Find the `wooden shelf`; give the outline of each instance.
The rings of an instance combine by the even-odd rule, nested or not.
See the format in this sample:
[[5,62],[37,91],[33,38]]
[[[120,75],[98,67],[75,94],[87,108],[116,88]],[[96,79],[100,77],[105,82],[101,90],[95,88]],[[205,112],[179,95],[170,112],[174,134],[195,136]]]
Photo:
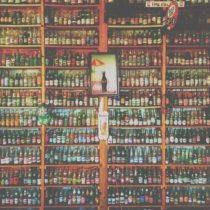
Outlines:
[[210,86],[168,86],[165,88],[170,89],[209,89],[210,87]]
[[151,187],[161,187],[161,184],[108,184],[108,187],[111,188],[117,187],[118,188],[122,188],[123,186],[123,188],[127,187],[132,188],[136,188]]
[[143,107],[139,106],[138,108],[138,106],[134,107],[122,106],[110,106],[107,108],[112,109],[158,109],[162,107],[158,106],[149,106]]
[[32,208],[39,209],[39,206],[41,205],[31,206],[29,205],[27,206],[28,205],[22,206],[17,205],[19,206],[16,205],[9,205],[11,206],[2,205],[1,208],[6,209],[14,209],[12,210],[16,209],[20,209],[24,208],[28,209]]
[[200,205],[192,204],[194,205],[190,204],[192,205],[187,204],[185,205],[165,205],[169,208],[179,208],[177,209],[182,208],[193,208],[194,209],[195,208],[197,210],[197,208],[210,208],[210,205]]
[[47,106],[47,108],[54,109],[98,109],[98,107],[94,106],[76,106],[78,107],[72,106],[74,107],[68,106]]
[[151,49],[156,48],[154,49],[160,48],[163,46],[161,45],[108,45],[108,48],[113,49],[111,48],[115,49],[119,48],[119,49],[123,48],[121,49],[133,49],[131,48],[145,49],[145,48],[148,49],[148,48]]
[[35,128],[39,129],[38,128],[40,129],[42,127],[38,126],[30,126],[32,127],[28,126],[23,127],[25,126],[3,126],[1,127],[0,125],[0,129],[7,129],[5,130],[12,129],[37,129]]
[[88,67],[86,66],[80,66],[82,67],[78,66],[62,66],[64,67],[60,66],[45,66],[45,69],[57,69],[61,70],[59,69],[64,70],[87,70]]
[[161,28],[164,26],[162,25],[108,25],[109,30],[110,29],[114,28],[112,29],[134,29],[132,28],[136,29],[134,28],[141,29],[145,29],[149,28],[154,29],[152,28],[156,29]]
[[0,7],[41,7],[41,4],[0,4]]
[[15,189],[20,188],[27,189],[36,188],[40,188],[40,186],[34,185],[35,186],[31,185],[29,186],[25,185],[19,186],[20,185],[9,186],[5,186],[1,185],[1,189],[5,189],[3,188],[8,189],[12,189],[17,188]]
[[45,88],[48,89],[55,89],[58,90],[56,89],[67,90],[86,90],[89,88],[87,87],[52,87],[48,86],[48,87]]
[[177,66],[179,65],[175,66],[167,65],[167,67],[166,68],[171,70],[172,69],[177,69],[175,70],[180,69],[209,69],[210,67],[210,66],[206,66],[202,65],[198,66],[192,65],[191,66],[187,65]]
[[66,129],[64,128],[78,129],[85,128],[94,129],[95,127],[95,129],[99,127],[95,126],[46,126],[46,128],[62,128]]
[[175,183],[177,184],[166,184],[166,188],[173,187],[210,187],[210,184],[189,184],[191,183],[185,184],[181,184]]
[[99,6],[99,4],[45,4],[45,7],[60,8],[69,8],[74,9],[79,8],[77,9],[83,8],[87,9],[88,8],[98,8]]
[[188,125],[182,126],[168,125],[166,125],[166,128],[203,128],[207,129],[210,128],[210,124],[208,127],[208,125],[204,125],[192,126],[186,126]]
[[149,125],[135,126],[126,126],[128,125],[124,126],[114,126],[110,125],[110,128],[120,129],[121,128],[126,128],[124,129],[129,128],[134,128],[132,129],[139,128],[139,129],[142,128],[161,128],[161,126],[153,125]]
[[0,45],[0,48],[41,48],[41,45]]
[[96,49],[100,46],[92,46],[84,45],[86,46],[80,45],[75,46],[69,45],[45,45],[45,48],[56,48],[60,49],[64,48],[71,49]]
[[210,144],[198,144],[194,143],[193,145],[193,143],[189,144],[184,144],[178,143],[180,144],[166,144],[166,146],[174,146],[172,147],[179,146],[185,146],[190,147],[188,146],[193,146],[200,147],[198,146],[203,147],[210,147]]
[[176,167],[174,168],[179,167],[191,167],[192,168],[197,167],[201,167],[202,169],[202,167],[206,168],[210,167],[210,165],[208,164],[166,164],[167,167],[173,167],[171,168]]
[[48,208],[52,209],[53,208],[57,210],[61,208],[66,208],[70,209],[73,208],[73,210],[75,210],[75,208],[83,207],[84,208],[90,208],[91,206],[91,208],[95,207],[95,208],[99,206],[96,204],[90,205],[86,204],[88,205],[70,205],[72,206],[66,205],[67,206],[63,205],[56,205],[52,204],[54,205],[45,205],[44,207],[45,209]]
[[159,86],[140,86],[136,87],[130,86],[126,86],[128,87],[121,87],[121,90],[134,90],[149,89],[160,89],[163,87]]
[[20,168],[39,168],[42,166],[40,165],[5,165],[1,164],[1,168],[15,168],[13,169]]
[[94,188],[92,187],[96,188],[95,187],[100,185],[97,184],[82,184],[84,185],[80,184],[68,184],[70,185],[66,184],[65,185],[63,184],[59,184],[61,185],[58,184],[56,185],[45,185],[45,188],[64,188],[62,187],[69,188],[67,187],[72,188]]
[[88,146],[92,147],[96,146],[94,147],[98,147],[99,145],[99,143],[93,144],[84,143],[84,144],[79,143],[77,144],[45,144],[45,147],[60,147],[63,146],[68,147],[72,146],[70,147],[77,146],[83,146],[88,147]]
[[210,45],[205,44],[207,45],[201,45],[197,44],[193,45],[185,44],[169,44],[168,43],[167,48],[171,49],[169,48],[174,48],[183,49],[181,48],[185,49],[188,48],[186,49],[191,48],[197,48],[195,49],[202,48],[210,48]]
[[34,89],[41,89],[41,87],[0,87],[0,89],[17,89],[15,90],[20,89],[31,89],[29,90]]
[[45,164],[45,167],[63,167],[76,168],[74,167],[81,168],[88,168],[92,167],[91,168],[95,167],[99,167],[99,162],[98,164],[94,164],[84,163],[83,164],[79,163],[71,163],[67,164]]
[[97,25],[45,25],[45,29],[80,29],[81,31],[81,27],[83,29],[97,29],[100,27]]
[[0,69],[40,69],[43,67],[41,66],[0,66]]
[[30,107],[23,107],[19,106],[21,107],[12,106],[2,107],[0,105],[0,109],[38,109],[38,106]]
[[30,25],[24,24],[26,25],[0,25],[0,28],[30,28],[41,27],[40,23],[38,26],[38,24]]
[[120,66],[120,69],[127,69],[125,70],[133,69],[131,70],[136,69],[142,69],[147,70],[145,69],[151,70],[156,69],[160,69],[163,67],[161,66]]
[[34,144],[27,144],[29,145],[24,144],[20,145],[22,144],[17,144],[13,145],[9,144],[11,145],[0,145],[0,148],[11,147],[41,147],[41,144],[36,144],[38,145]]
[[173,108],[186,108],[184,109],[191,108],[200,108],[203,109],[201,108],[205,109],[209,107],[206,105],[207,106],[196,105],[192,106],[188,105],[185,106],[173,106]]
[[121,208],[129,208],[127,207],[133,208],[137,207],[146,208],[159,208],[162,206],[160,205],[149,205],[135,204],[137,205],[130,204],[126,205],[120,204],[122,205],[118,204],[113,204],[115,205],[108,205],[108,207],[115,208],[117,208],[119,210]]
[[129,167],[161,167],[161,164],[138,164],[140,163],[134,164],[124,163],[120,164],[112,163],[108,163],[108,166],[115,167],[124,167],[122,168]]
[[123,146],[125,147],[129,146],[127,147],[136,147],[136,146],[140,147],[151,146],[161,146],[161,144],[140,144],[133,143],[129,144],[108,144],[109,147]]

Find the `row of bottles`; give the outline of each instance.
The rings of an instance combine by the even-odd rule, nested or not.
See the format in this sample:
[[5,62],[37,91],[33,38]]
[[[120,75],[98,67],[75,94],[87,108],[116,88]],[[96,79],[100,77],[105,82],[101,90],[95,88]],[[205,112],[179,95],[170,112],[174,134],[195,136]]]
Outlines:
[[140,126],[144,125],[146,126],[157,125],[157,126],[161,125],[161,117],[160,110],[158,109],[128,109],[115,109],[117,110],[110,109],[109,112],[109,124],[112,126]]
[[90,10],[51,10],[47,9],[45,15],[45,24],[48,25],[63,26],[82,25],[80,26],[89,25],[98,25],[99,22],[99,18],[97,12],[98,11]]
[[57,169],[51,168],[52,169],[47,169],[45,172],[45,184],[48,185],[63,185],[67,184],[72,185],[98,185],[99,183],[99,168],[83,169],[72,170],[68,168],[61,168]]
[[20,107],[18,106],[26,107],[32,107],[36,106],[41,105],[41,92],[39,91],[32,91],[14,90],[0,90],[0,106],[5,107],[7,106],[12,107]]
[[207,69],[196,69],[192,68],[189,72],[189,69],[175,70],[168,70],[166,76],[166,85],[169,86],[190,86],[195,88],[197,88],[193,86],[203,86],[210,85],[210,81],[208,81],[210,76],[209,70]]
[[71,110],[55,109],[51,109],[50,112],[51,120],[49,124],[51,126],[97,126],[98,124],[98,119],[97,112],[94,110],[86,109],[88,110]]
[[210,178],[209,177],[210,171],[206,169],[192,168],[179,168],[171,169],[173,168],[168,168],[166,172],[166,183],[169,184],[206,184],[210,182]]
[[109,97],[108,101],[108,105],[111,106],[127,106],[131,107],[150,106],[160,106],[161,104],[161,95],[160,90],[154,89],[147,89],[149,90],[140,91],[136,90],[130,91],[122,91],[120,92],[120,96],[116,97]]
[[184,92],[182,92],[178,89],[175,91],[168,91],[167,93],[168,103],[174,106],[206,106],[210,104],[210,98],[209,93],[206,88],[206,90],[199,89],[185,90],[181,90]]
[[23,127],[25,126],[30,127],[35,126],[39,126],[38,118],[37,115],[36,110],[32,109],[28,110],[28,109],[15,110],[12,109],[8,110],[0,110],[0,126],[3,127]]
[[206,205],[210,203],[209,199],[210,195],[210,193],[209,188],[201,187],[192,187],[188,188],[180,187],[174,187],[172,188],[168,188],[166,191],[166,204],[175,205]]
[[20,11],[16,10],[17,11],[11,11],[5,10],[1,11],[0,18],[0,24],[4,25],[28,25],[33,25],[37,24],[37,25],[41,23],[41,18],[39,13],[33,10],[27,9],[27,12]]
[[183,45],[206,45],[210,44],[210,32],[178,32],[180,33],[176,32],[174,33],[170,33],[170,34],[167,38],[167,42],[168,44]]
[[41,0],[0,0],[0,3],[3,4],[40,4],[41,2]]
[[52,31],[47,31],[45,35],[45,45],[59,45],[78,46],[96,46],[99,44],[99,40],[98,31],[94,30],[53,30],[55,31],[50,30]]
[[68,91],[68,92],[64,90],[47,90],[45,100],[45,104],[51,106],[58,106],[69,107],[73,107],[92,106],[98,106],[98,98],[95,97],[95,98],[92,97],[88,98],[87,93],[87,91]]
[[194,145],[203,144],[209,144],[210,142],[210,132],[208,129],[196,128],[182,128],[180,129],[167,129],[166,134],[166,143],[169,144],[196,144]]
[[45,142],[48,144],[89,144],[97,144],[99,143],[98,134],[96,129],[91,129],[87,128],[89,129],[77,129],[73,130],[67,129],[48,129],[46,132],[45,138]]
[[5,28],[7,29],[2,29],[0,32],[0,45],[40,45],[41,43],[41,36],[40,31],[34,28],[24,29],[15,29]]
[[153,86],[161,86],[162,82],[161,77],[161,72],[157,70],[153,69],[152,69],[145,71],[143,69],[141,70],[136,69],[135,71],[129,70],[121,70],[120,75],[121,73],[120,80],[120,86],[123,87],[136,87]]
[[133,14],[131,17],[131,13],[129,16],[124,15],[124,17],[116,16],[116,14],[111,14],[108,18],[107,23],[110,25],[145,25],[161,25],[163,20],[163,19],[160,14],[153,14],[147,13],[143,14],[141,13],[139,14]]
[[147,187],[141,188],[128,188],[123,187],[119,188],[109,188],[108,191],[108,205],[154,205],[161,204],[161,189],[159,188],[145,188]]
[[86,147],[82,146],[66,147],[58,146],[60,147],[47,147],[45,150],[45,160],[46,164],[64,164],[73,163],[92,164],[96,163],[95,164],[99,163],[99,152],[97,147],[92,146]]
[[148,129],[110,129],[110,133],[108,141],[109,144],[159,144],[162,142],[161,131],[160,129],[146,128]]
[[46,74],[45,79],[45,83],[46,87],[87,87],[88,80],[87,79],[87,75],[86,71],[75,71],[71,72],[67,71],[58,71],[54,70],[56,71],[47,71]]
[[41,72],[37,72],[36,70],[24,71],[19,70],[15,71],[1,70],[0,73],[0,86],[3,87],[40,87],[41,85]]
[[161,184],[161,172],[160,168],[154,168],[156,167],[150,168],[139,168],[135,167],[129,168],[122,168],[116,167],[114,168],[109,168],[108,171],[108,183],[111,185],[120,184],[124,185],[125,184],[148,184]]
[[25,145],[36,144],[40,144],[41,142],[41,134],[40,130],[36,129],[11,129],[7,129],[5,130],[1,129],[0,132],[0,145]]
[[40,205],[40,200],[41,196],[40,189],[34,188],[29,189],[19,188],[16,188],[12,189],[1,189],[0,192],[0,204],[3,206],[15,206],[13,207],[22,206],[36,206]]
[[166,163],[169,164],[193,164],[197,165],[202,164],[210,164],[210,149],[207,147],[206,147],[186,146],[188,147],[175,146],[177,147],[167,147],[166,152]]
[[80,67],[84,66],[86,67],[88,63],[88,54],[85,52],[77,52],[66,49],[64,50],[58,50],[55,52],[51,50],[52,51],[47,51],[45,59],[45,65],[48,66],[53,66],[66,67],[70,66],[74,67]]
[[167,65],[182,66],[206,66],[210,65],[210,57],[208,51],[205,49],[201,50],[197,50],[185,51],[180,51],[174,52],[176,51],[170,52],[168,53],[166,57],[166,61]]
[[27,51],[23,52],[17,51],[17,52],[2,54],[0,57],[0,66],[8,66],[6,67],[13,66],[41,66],[41,55],[40,51],[34,50],[29,51],[29,50],[26,52]]
[[0,172],[0,181],[1,179],[0,185],[3,186],[18,186],[25,185],[32,186],[41,185],[41,179],[40,174],[41,174],[39,169],[35,168],[25,168],[21,169],[2,169]]
[[0,148],[0,163],[3,165],[21,165],[21,164],[25,165],[36,164],[40,164],[41,162],[41,151],[39,147],[16,147],[8,148],[10,147],[6,147],[4,148]]
[[67,206],[72,205],[95,205],[99,204],[99,192],[98,188],[73,188],[67,187],[65,188],[55,188],[47,189],[45,192],[45,204],[48,205],[56,206],[57,205]]
[[117,53],[119,57],[119,62],[121,67],[144,66],[160,66],[162,62],[161,59],[162,59],[161,52],[159,51],[154,51],[140,50],[135,49],[131,50],[122,50],[117,52]]
[[210,124],[210,120],[208,118],[207,113],[208,115],[208,110],[202,109],[173,109],[172,113],[168,113],[166,116],[166,120],[165,123],[166,125],[185,126],[187,125],[188,126],[205,125],[209,125]]
[[160,164],[161,162],[161,148],[156,146],[152,147],[141,147],[137,146],[139,147],[110,147],[108,151],[108,163],[115,164]]
[[127,46],[134,45],[132,46],[143,45],[150,45],[161,44],[162,42],[162,38],[160,30],[123,30],[115,31],[117,30],[113,30],[109,32],[108,37],[108,45],[118,45]]
[[73,5],[88,4],[97,4],[100,2],[97,0],[45,0],[45,3],[50,4],[65,4],[69,5],[67,4]]

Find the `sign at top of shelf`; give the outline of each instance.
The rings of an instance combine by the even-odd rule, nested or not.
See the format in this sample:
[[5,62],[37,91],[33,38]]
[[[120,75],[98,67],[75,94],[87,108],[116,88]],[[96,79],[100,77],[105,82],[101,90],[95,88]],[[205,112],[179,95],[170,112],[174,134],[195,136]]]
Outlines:
[[[170,3],[174,1],[146,1],[146,5],[144,6],[149,7],[162,7],[160,8],[165,7],[169,7]],[[185,2],[183,1],[179,1],[178,3],[177,1],[178,7],[184,7],[185,6]]]

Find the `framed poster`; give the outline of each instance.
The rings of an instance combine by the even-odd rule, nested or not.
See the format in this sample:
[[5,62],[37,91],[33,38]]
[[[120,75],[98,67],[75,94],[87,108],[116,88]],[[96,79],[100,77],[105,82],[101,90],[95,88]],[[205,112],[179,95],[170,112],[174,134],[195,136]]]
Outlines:
[[111,53],[91,53],[90,55],[89,62],[89,66],[90,86],[90,94],[93,96],[103,96],[118,95],[119,90],[118,83],[118,74],[117,61],[117,57],[115,54]]

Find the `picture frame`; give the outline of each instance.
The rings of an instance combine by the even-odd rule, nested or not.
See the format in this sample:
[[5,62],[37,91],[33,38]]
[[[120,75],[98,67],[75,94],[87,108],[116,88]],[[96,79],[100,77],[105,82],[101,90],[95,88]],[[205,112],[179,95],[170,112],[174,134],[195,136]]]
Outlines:
[[90,83],[89,88],[89,92],[91,96],[114,96],[119,94],[118,73],[118,68],[117,55],[113,53],[109,53],[93,52],[95,53],[90,53],[89,60],[89,79]]

